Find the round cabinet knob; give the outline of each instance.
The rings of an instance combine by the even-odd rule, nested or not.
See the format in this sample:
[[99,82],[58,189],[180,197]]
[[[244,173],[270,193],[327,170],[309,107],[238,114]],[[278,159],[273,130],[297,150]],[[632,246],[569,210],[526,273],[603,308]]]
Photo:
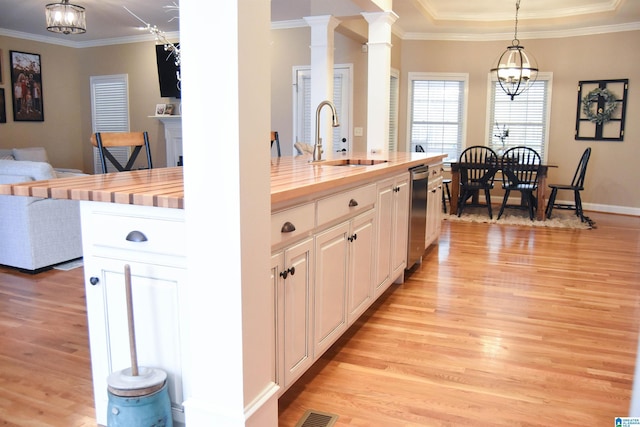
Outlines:
[[90,281],[91,285],[95,285],[94,286],[98,284],[99,282],[99,278],[97,277],[91,277],[89,281]]

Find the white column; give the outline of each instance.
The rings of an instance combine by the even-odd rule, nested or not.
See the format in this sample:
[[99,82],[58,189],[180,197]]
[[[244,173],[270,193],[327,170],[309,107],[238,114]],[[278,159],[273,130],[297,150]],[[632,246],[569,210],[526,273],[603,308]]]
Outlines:
[[[323,16],[319,16],[303,17],[311,29],[311,94],[310,98],[311,102],[311,116],[312,139],[311,144],[315,144],[316,114],[316,107],[324,100],[333,100],[334,56],[334,30],[338,26],[340,21],[332,16],[327,15]],[[320,128],[320,133],[323,143],[323,148],[325,152],[332,147],[333,141],[331,127],[331,118],[327,120],[321,120],[320,123],[325,124]],[[322,114],[329,114],[324,111]]]
[[369,25],[368,50],[368,76],[367,151],[381,153],[386,157],[388,154],[389,114],[390,90],[391,44],[391,27],[398,17],[393,11],[362,13]]
[[[266,0],[207,2],[184,0],[180,3],[183,142],[185,159],[184,178],[186,234],[187,250],[187,270],[186,297],[179,301],[181,319],[187,332],[185,353],[182,362],[185,381],[185,416],[187,426],[277,427],[277,387],[273,381],[275,368],[274,355],[273,297],[269,288],[270,260],[270,159],[269,145],[270,117],[270,1]],[[202,67],[202,57],[212,55],[220,60],[219,66]]]

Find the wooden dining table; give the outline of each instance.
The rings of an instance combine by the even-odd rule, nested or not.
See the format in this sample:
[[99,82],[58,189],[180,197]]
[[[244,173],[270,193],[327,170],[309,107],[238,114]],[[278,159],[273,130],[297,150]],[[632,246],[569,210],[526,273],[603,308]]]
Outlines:
[[[536,216],[536,220],[544,221],[546,219],[545,212],[545,204],[546,200],[545,196],[547,184],[547,175],[549,167],[557,167],[554,165],[540,164],[538,170],[538,184],[536,194],[537,203]],[[456,162],[451,162],[451,189],[450,212],[453,214],[457,214],[458,210],[458,202],[460,187],[460,179],[459,164]]]

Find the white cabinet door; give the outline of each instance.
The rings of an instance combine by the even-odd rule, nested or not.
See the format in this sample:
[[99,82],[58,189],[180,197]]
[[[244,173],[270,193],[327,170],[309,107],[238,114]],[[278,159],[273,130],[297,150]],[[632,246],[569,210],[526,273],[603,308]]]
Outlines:
[[372,210],[360,215],[352,220],[350,235],[348,239],[349,243],[349,268],[348,303],[348,325],[352,324],[373,302],[373,253],[375,221],[375,210]]
[[377,205],[376,242],[376,259],[374,275],[374,292],[376,296],[382,293],[388,286],[391,282],[391,264],[394,233],[393,217],[394,211],[394,198],[395,179],[387,179],[378,183]]
[[139,366],[159,368],[168,374],[168,389],[172,404],[174,420],[184,422],[182,403],[184,399],[182,363],[184,331],[180,331],[181,322],[179,308],[181,285],[184,285],[185,273],[183,269],[90,256],[85,255],[85,265],[86,291],[91,349],[96,416],[98,424],[106,425],[108,401],[107,388],[107,378],[111,373],[131,367],[131,356],[129,343],[124,270],[125,263],[130,265],[137,357]]
[[314,322],[314,357],[318,357],[347,329],[347,317],[346,302],[348,263],[348,238],[350,234],[350,222],[343,222],[317,235],[315,245]]
[[403,274],[406,266],[407,241],[408,236],[410,176],[408,172],[389,179],[378,182],[376,248],[377,252],[375,257],[376,261],[374,281],[375,285],[374,292],[375,297],[379,296],[395,280]]
[[441,174],[430,177],[428,189],[427,210],[427,220],[425,245],[425,249],[438,240],[441,228],[442,196],[442,178]]
[[394,233],[392,259],[392,271],[391,276],[393,280],[402,274],[406,265],[408,238],[409,206],[410,202],[410,177],[408,172],[396,178],[394,196],[395,198],[393,207],[394,209]]
[[313,362],[311,327],[312,327],[312,286],[313,268],[312,264],[313,246],[313,238],[308,238],[272,255],[271,278],[275,290],[276,322],[276,381],[281,387],[281,393],[285,391],[292,383],[310,367]]

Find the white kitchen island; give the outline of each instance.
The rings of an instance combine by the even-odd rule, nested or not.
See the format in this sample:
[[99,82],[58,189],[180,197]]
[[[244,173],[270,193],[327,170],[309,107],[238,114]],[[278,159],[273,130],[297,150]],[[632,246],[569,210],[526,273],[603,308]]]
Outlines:
[[[273,402],[314,363],[393,282],[402,281],[406,262],[409,168],[422,164],[430,165],[434,175],[440,176],[443,156],[427,156],[421,153],[396,153],[385,159],[354,156],[366,164],[357,166],[338,166],[339,160],[310,164],[306,158],[288,157],[271,159],[271,298],[259,308],[274,317],[274,322],[263,326],[273,345],[265,356],[273,361],[270,385],[244,409],[248,419],[269,402]],[[107,395],[107,376],[112,372],[127,368],[130,364],[124,291],[124,267],[127,263],[131,268],[139,365],[161,368],[167,372],[174,417],[178,426],[184,419],[183,402],[189,398],[190,380],[197,373],[189,371],[189,318],[184,302],[188,296],[182,168],[166,168],[0,186],[0,194],[81,200],[85,282],[97,422],[106,425]],[[211,325],[211,339],[215,342],[215,329],[225,325]],[[441,204],[437,194],[430,203]]]

